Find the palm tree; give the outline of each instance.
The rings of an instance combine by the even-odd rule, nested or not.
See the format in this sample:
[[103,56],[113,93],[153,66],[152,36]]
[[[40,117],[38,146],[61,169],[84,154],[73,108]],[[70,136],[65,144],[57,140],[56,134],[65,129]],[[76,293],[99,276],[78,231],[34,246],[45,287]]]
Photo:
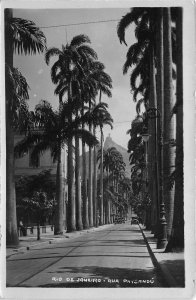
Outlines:
[[[18,242],[17,223],[16,214],[15,181],[14,170],[14,157],[13,153],[14,145],[14,130],[19,130],[17,131],[23,132],[28,129],[29,120],[29,113],[27,104],[26,100],[29,98],[28,91],[28,85],[25,78],[22,75],[17,69],[11,68],[7,65],[6,68],[6,85],[9,86],[9,90],[12,94],[12,97],[9,102],[10,105],[6,104],[7,110],[6,115],[8,119],[7,118],[6,137],[7,156],[6,162],[7,178],[7,182],[6,186],[7,190],[6,213],[7,229],[7,244],[13,244],[17,246]],[[9,95],[7,91],[6,96]],[[8,100],[7,96],[5,100]]]
[[170,238],[173,219],[174,203],[174,186],[169,190],[168,185],[169,178],[173,170],[175,162],[174,157],[175,159],[175,151],[174,147],[172,147],[170,142],[174,139],[174,119],[171,115],[173,106],[173,93],[172,70],[172,55],[171,32],[171,15],[170,8],[163,8],[163,25],[164,57],[164,117],[164,137],[163,135],[165,145],[164,150],[164,162],[163,166],[164,174],[164,199],[166,212],[167,226],[167,234]]
[[[155,228],[157,212],[157,205],[158,183],[158,178],[156,172],[156,163],[157,159],[156,155],[157,139],[156,141],[157,135],[157,121],[154,117],[154,119],[148,121],[148,131],[150,135],[150,138],[148,142],[149,155],[148,158],[148,180],[149,184],[148,186],[148,190],[151,200],[151,209],[149,209],[149,213],[151,214],[150,219],[151,219],[150,224],[151,229],[153,234],[155,232]],[[149,104],[149,108],[153,107],[151,108],[157,109],[157,100],[156,89],[155,66],[155,52],[154,45],[151,45],[150,50],[151,48],[150,61],[150,87]],[[153,33],[155,30],[154,29],[153,27]]]
[[[121,19],[118,28],[118,34],[120,41],[125,43],[124,34],[127,25],[133,22],[136,24],[135,31],[135,35],[138,41],[130,47],[127,53],[127,58],[123,68],[123,73],[126,74],[129,68],[133,65],[136,66],[131,73],[130,83],[133,94],[133,100],[138,102],[136,108],[138,113],[140,106],[143,102],[147,110],[150,107],[155,107],[156,99],[155,70],[154,56],[155,40],[154,38],[155,34],[155,14],[156,8],[146,8],[136,8],[132,9],[131,12]],[[153,119],[153,122],[149,122],[148,127],[149,133],[151,136],[148,147],[149,151],[149,160],[148,169],[149,179],[149,184],[148,188],[151,195],[151,199],[153,199],[153,209],[156,204],[156,198],[155,189],[156,187],[153,180],[152,181],[153,176],[154,152],[154,131],[155,123]],[[142,95],[142,99],[141,97],[138,101],[138,95]],[[139,86],[138,83],[138,78],[139,80]]]
[[[6,238],[7,244],[17,245],[19,241],[18,242],[17,226],[16,215],[15,192],[14,167],[14,136],[13,119],[17,112],[20,107],[20,101],[15,102],[13,95],[17,93],[18,86],[15,86],[15,90],[11,89],[9,83],[7,82],[8,74],[5,75],[6,81],[6,118],[7,122],[6,127],[6,147],[7,151],[6,162],[6,178],[7,182],[6,187],[6,194],[7,192],[6,201],[7,205],[6,214]],[[22,19],[18,18],[13,18],[13,13],[11,9],[5,9],[5,61],[6,67],[5,69],[7,73],[8,67],[13,68],[13,52],[17,52],[19,54],[35,54],[41,52],[43,52],[46,46],[46,40],[44,34],[36,26],[32,21]],[[27,99],[27,97],[23,97],[20,99]]]
[[[111,79],[109,75],[104,71],[104,65],[98,61],[91,60],[89,66],[90,73],[88,75],[86,79],[87,83],[87,89],[86,91],[87,93],[84,98],[89,99],[89,109],[91,109],[91,101],[93,100],[95,101],[98,90],[100,93],[100,103],[101,101],[101,93],[105,94],[109,97],[111,97],[111,93],[110,89],[112,88]],[[95,208],[96,204],[96,188],[94,185],[94,198],[92,202],[92,150],[93,149],[89,148],[89,175],[88,194],[88,198],[89,222],[90,226],[93,226],[93,205]],[[101,126],[101,123],[96,124],[96,120],[92,120],[91,123],[89,121],[89,128],[90,132],[92,129],[92,125],[95,126]],[[96,160],[94,156],[94,175],[96,172]],[[106,118],[102,120],[107,123],[107,118],[112,118],[108,114]],[[95,152],[97,150],[94,150],[94,154]]]
[[[50,48],[46,53],[45,59],[47,64],[52,56],[57,56],[58,60],[53,64],[51,71],[51,75],[53,83],[58,85],[55,92],[63,97],[66,92],[68,104],[73,101],[73,82],[75,79],[75,73],[83,70],[82,65],[88,64],[89,57],[96,58],[96,53],[86,44],[91,42],[88,37],[84,35],[78,35],[73,38],[71,42],[65,46],[63,45],[61,51],[57,48]],[[72,137],[70,136],[68,143],[68,211],[68,217],[67,230],[70,232],[76,230],[75,221],[75,209],[74,188],[73,183],[74,185],[73,154],[73,148]],[[70,125],[72,122],[72,112],[70,112],[69,119]]]
[[[86,141],[82,140],[82,191],[83,209],[83,225],[84,229],[88,229],[89,227],[88,209],[88,204],[87,187],[87,181],[86,158],[85,142]],[[84,101],[82,104],[82,117],[84,114]],[[84,130],[85,126],[84,121],[82,124],[82,127]]]
[[[89,226],[92,227],[93,227],[93,207],[92,188],[93,184],[92,171],[92,148],[93,147],[89,146],[89,170],[88,175],[89,173],[88,180],[88,201],[89,219]],[[92,133],[92,122],[93,121],[89,120],[89,132]],[[91,111],[92,100],[90,98],[89,101],[89,111]]]
[[[35,130],[31,130],[29,134],[20,142],[16,145],[15,150],[16,154],[20,156],[32,148],[32,158],[37,158],[37,156],[41,154],[48,149],[50,150],[53,158],[54,162],[57,162],[56,185],[56,199],[59,199],[59,195],[62,191],[63,187],[62,179],[62,173],[61,169],[62,165],[61,158],[61,149],[67,145],[69,138],[76,135],[80,138],[82,137],[88,144],[92,145],[98,142],[97,139],[86,130],[78,129],[78,127],[82,122],[79,118],[70,124],[69,119],[70,111],[73,111],[73,102],[71,106],[70,103],[62,103],[60,111],[53,111],[51,105],[46,101],[42,101],[35,109]],[[63,231],[63,201],[57,201],[56,215],[55,222],[56,233]]]
[[145,158],[145,143],[142,138],[141,134],[143,133],[146,128],[147,124],[147,120],[144,113],[143,117],[139,115],[133,120],[131,128],[128,132],[131,138],[128,143],[128,151],[130,155],[129,159],[131,167],[131,180],[132,184],[131,184],[133,195],[133,197],[137,200],[134,206],[138,213],[141,213],[143,216],[143,220],[145,221],[145,225],[149,225],[147,216],[148,208],[146,198],[146,180],[145,171],[146,167]]
[[175,8],[176,12],[176,49],[177,57],[176,61],[177,65],[177,89],[177,101],[173,111],[176,113],[176,151],[175,174],[175,186],[174,209],[174,214],[172,230],[171,235],[166,248],[166,252],[174,251],[177,249],[183,249],[184,247],[184,201],[183,197],[184,193],[183,166],[183,55],[182,51],[183,47],[182,42],[183,32],[182,28],[183,20],[183,12],[181,7]]
[[[100,202],[100,225],[104,225],[103,224],[104,219],[103,221],[104,214],[103,216],[104,211],[103,196],[103,127],[104,121],[107,124],[112,122],[111,117],[106,115],[103,119],[102,122],[101,124],[100,122],[101,138],[101,151],[100,168],[100,198],[99,196]],[[108,121],[109,118],[109,123]],[[109,125],[111,126],[110,123]]]
[[[93,106],[91,111],[90,111],[86,113],[87,121],[92,123],[94,127],[95,128],[99,126],[101,129],[101,131],[104,125],[109,125],[112,129],[112,124],[113,120],[110,114],[107,110],[108,106],[106,103],[102,102],[98,104]],[[95,192],[94,193],[95,198],[93,203],[95,208],[97,209],[97,203],[96,199],[97,193],[97,187],[96,189],[94,185]],[[96,166],[94,169],[94,176],[96,172]],[[97,164],[97,160],[96,163],[93,164],[96,165]],[[95,160],[95,157],[94,158]],[[89,162],[90,164],[90,161]]]
[[[163,113],[164,97],[164,89],[163,68],[163,8],[159,8],[158,12],[157,13],[156,34],[156,47],[157,69],[157,74],[156,78],[157,86],[157,108],[160,113],[160,119],[158,123],[157,121],[157,140],[162,135],[160,126],[161,127],[163,127],[163,123],[164,117]],[[155,236],[156,236],[159,230],[160,214],[160,209],[159,209],[162,196],[162,194],[161,196],[162,191],[160,188],[160,181],[159,179],[158,186],[159,190],[157,200],[157,216],[156,229]],[[160,163],[161,157],[161,155],[158,150],[158,145],[157,148],[157,159],[158,163],[157,167],[159,175],[160,173],[160,165],[163,163]]]
[[[116,190],[115,192],[118,193],[117,183],[118,185],[119,183],[118,179],[119,180],[121,176],[125,172],[120,172],[124,170],[125,165],[123,161],[123,158],[121,154],[115,147],[111,147],[106,150],[103,150],[103,170],[106,170],[106,178],[105,182],[104,195],[108,194],[108,190],[111,193],[109,194],[114,193],[113,185],[114,183],[114,178],[116,175]],[[110,213],[111,205],[110,198],[112,197],[106,198],[105,196],[104,207],[105,215],[105,219],[106,223],[110,223]],[[97,157],[100,162],[99,167],[101,167],[101,159],[102,153],[101,148],[98,152],[98,156]],[[110,179],[111,177],[112,185],[110,185],[110,184]],[[111,175],[110,177],[110,173],[111,171]]]
[[[143,102],[147,107],[152,105],[156,108],[156,106],[151,103],[155,93],[155,89],[157,85],[157,93],[160,103],[163,103],[163,81],[161,78],[163,70],[163,27],[161,23],[162,21],[162,8],[150,8],[145,7],[141,8],[133,8],[128,14],[123,17],[119,23],[117,31],[120,41],[125,43],[125,31],[131,23],[135,23],[136,26],[135,31],[135,35],[138,41],[130,47],[127,53],[127,58],[123,70],[125,74],[129,68],[135,65],[135,67],[131,74],[130,82],[133,93],[133,97],[134,101],[138,101],[139,106]],[[175,31],[170,22],[170,46],[164,42],[166,50],[170,48],[170,63],[167,59],[169,53],[165,53],[164,63],[167,64],[165,70],[170,69],[170,74],[165,74],[167,78],[165,82],[165,90],[167,94],[171,92],[168,82],[172,80],[172,74],[175,75],[175,71],[172,69],[172,64],[171,66],[172,58],[175,63],[175,55],[172,56],[171,48],[174,49]],[[152,72],[155,66],[157,70],[157,84],[155,87],[155,76],[152,76]],[[171,113],[171,106],[168,106],[166,115],[169,117]],[[148,128],[153,132],[153,137],[155,131],[151,123]],[[167,207],[167,211],[171,210],[170,217],[172,214],[172,205]],[[150,67],[151,63],[149,64],[150,60],[154,63],[155,61],[154,67]],[[138,95],[140,94],[144,97],[138,100]],[[166,127],[169,123],[167,117],[166,119]],[[154,59],[151,57],[154,51]],[[168,189],[168,188],[165,181],[165,188]],[[156,156],[156,149],[153,150]],[[153,199],[153,204],[157,205]],[[157,106],[159,109],[162,104]],[[159,110],[162,115],[164,112]],[[171,219],[169,222],[171,228]],[[171,137],[165,138],[170,140]],[[165,157],[167,157],[167,155],[165,151]],[[154,191],[152,195],[154,199]],[[160,132],[159,127],[157,132]],[[152,153],[150,156],[153,159]],[[167,178],[169,173],[168,171]],[[151,142],[153,143],[151,138]]]
[[[120,154],[116,149],[115,147],[110,147],[112,148],[108,148],[107,151],[104,156],[103,163],[103,169],[106,169],[107,174],[108,188],[109,190],[112,186],[113,182],[113,178],[112,174],[114,174],[114,172],[113,172],[115,168],[114,167],[117,163],[118,165],[118,159],[119,159],[121,155]],[[111,223],[110,214],[111,216],[111,204],[110,197],[107,202],[106,200],[106,223]],[[111,178],[111,184],[110,181],[110,176]],[[111,175],[110,173],[111,171]]]
[[[112,81],[109,75],[102,70],[104,70],[104,66],[100,68],[100,77],[98,83],[98,88],[100,93],[99,96],[99,103],[101,103],[102,94],[106,94],[109,97],[113,96],[112,95],[110,90],[112,87]],[[100,225],[104,224],[103,223],[103,142],[104,138],[103,133],[103,126],[100,122],[100,127],[101,135],[100,140],[101,138],[101,153],[102,151],[101,158],[100,177],[100,198],[99,196],[100,202]],[[106,116],[105,120],[107,123],[107,118],[109,117],[110,119],[110,116]],[[110,124],[110,121],[109,122]]]
[[[112,166],[112,165],[114,162],[114,157],[117,153],[117,151],[115,147],[111,147],[106,150],[103,149],[103,171],[106,170],[107,176],[106,185],[106,189],[109,189],[109,183],[110,173]],[[106,199],[108,200],[106,202],[105,200],[106,212],[106,223],[110,223],[110,217],[109,219],[110,213],[109,214],[110,208],[110,197]],[[98,153],[98,159],[100,159],[102,154],[101,149],[100,149]],[[105,191],[104,192],[105,194]]]
[[[84,227],[85,229],[89,228],[89,223],[91,227],[92,225],[93,227],[92,198],[92,191],[91,187],[92,183],[91,164],[91,147],[89,147],[89,171],[88,192],[88,196],[87,193],[87,183],[86,154],[85,143],[86,142],[82,141],[82,188],[83,210],[83,221]],[[88,112],[92,111],[91,110],[91,105],[95,102],[95,98],[97,93],[97,91],[94,79],[93,79],[92,75],[94,71],[92,67],[92,66],[94,62],[92,59],[87,66],[83,66],[85,67],[85,73],[84,79],[82,83],[81,95],[82,101],[82,105],[81,114],[84,118],[82,125],[82,128],[85,128],[85,122],[89,124],[89,128],[91,133],[91,129],[92,119],[88,117],[85,121],[87,114],[84,113],[86,108],[84,103],[88,103],[89,107],[88,108]],[[93,134],[95,135],[95,131]]]
[[[75,137],[75,189],[76,207],[76,228],[77,230],[81,230],[83,229],[82,218],[82,202],[81,195],[80,176],[80,152],[79,137],[77,134]],[[78,118],[78,111],[76,108],[76,118]]]

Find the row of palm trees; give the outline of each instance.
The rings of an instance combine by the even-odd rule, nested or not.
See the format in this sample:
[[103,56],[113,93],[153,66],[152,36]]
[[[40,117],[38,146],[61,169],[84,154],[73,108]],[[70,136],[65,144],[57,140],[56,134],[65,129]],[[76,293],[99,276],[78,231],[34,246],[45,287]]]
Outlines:
[[[103,150],[103,164],[101,162],[101,148],[98,152],[97,158],[100,162],[99,166],[101,169],[101,165],[103,165],[104,176],[103,185],[104,183],[104,188],[105,210],[105,222],[110,223],[114,220],[114,216],[120,214],[124,217],[128,211],[128,206],[130,195],[130,183],[131,182],[127,183],[128,179],[125,175],[125,165],[122,154],[114,147],[110,147]],[[113,216],[113,219],[110,217]]]
[[[141,8],[134,8],[123,17],[119,23],[117,33],[121,43],[126,43],[125,38],[125,32],[128,26],[133,23],[135,26],[135,36],[137,41],[129,48],[123,69],[124,75],[131,67],[130,84],[138,115],[134,121],[130,130],[131,138],[129,144],[130,160],[133,165],[132,174],[132,186],[137,195],[142,189],[142,185],[146,184],[143,176],[145,168],[144,151],[144,143],[141,138],[142,131],[148,132],[150,136],[148,144],[148,155],[149,159],[148,168],[148,192],[151,203],[149,212],[152,231],[157,235],[157,230],[159,223],[160,204],[162,193],[161,188],[162,178],[163,176],[163,198],[166,212],[167,232],[167,236],[168,242],[166,251],[170,251],[177,248],[183,248],[184,244],[183,194],[183,117],[182,113],[183,109],[182,48],[182,8],[178,7],[165,7],[153,8],[143,7]],[[142,103],[146,113],[142,115],[141,111]],[[160,150],[163,144],[163,157]],[[176,92],[176,103],[174,103],[174,95]]]
[[[6,106],[7,130],[6,134],[7,160],[7,227],[7,244],[18,244],[15,191],[14,164],[14,158],[31,151],[32,161],[36,162],[39,155],[49,149],[53,158],[57,162],[56,183],[56,204],[54,234],[62,234],[64,229],[68,232],[87,228],[108,223],[110,217],[105,218],[106,210],[109,216],[108,204],[104,199],[104,188],[103,161],[105,156],[103,152],[103,125],[112,126],[113,119],[107,109],[107,104],[102,102],[102,94],[111,97],[112,80],[105,70],[104,65],[98,61],[96,52],[89,46],[90,42],[89,38],[84,35],[75,36],[72,40],[60,49],[54,48],[47,49],[44,34],[37,28],[33,22],[13,17],[11,9],[5,9],[5,27],[6,55],[5,59],[6,67]],[[35,108],[34,112],[29,112],[26,100],[29,98],[27,82],[20,72],[13,67],[13,53],[24,54],[32,54],[45,51],[45,61],[48,66],[52,57],[57,58],[51,68],[51,79],[55,86],[54,94],[58,96],[59,100],[58,110],[54,110],[48,100],[42,100]],[[68,155],[67,178],[68,190],[67,221],[65,229],[63,220],[63,199],[62,150],[67,146]],[[101,143],[98,158],[100,162],[100,179],[97,178],[97,145],[96,130],[99,126],[101,133]],[[123,168],[122,158],[118,153],[119,162],[113,175],[117,176],[116,185]],[[14,147],[14,131],[25,133],[25,138]],[[82,142],[82,174],[80,174],[80,146]],[[88,162],[89,170],[87,179],[86,165],[87,165],[86,149],[88,145]],[[82,194],[80,187],[80,175],[82,175]],[[100,217],[99,225],[97,218],[97,211],[99,211]],[[96,199],[99,187],[99,203]],[[73,155],[75,159],[75,173],[73,163]],[[99,95],[99,103],[95,102]],[[97,179],[100,184],[97,188]]]
[[[89,134],[93,137],[92,125],[94,128],[94,133],[97,126],[103,127],[104,124],[112,125],[112,119],[107,110],[106,104],[101,104],[101,93],[105,94],[110,98],[112,85],[110,76],[104,70],[104,65],[97,60],[97,55],[93,49],[88,45],[90,41],[88,37],[83,35],[79,35],[74,37],[70,43],[65,46],[62,46],[62,50],[55,48],[48,49],[45,56],[46,63],[49,64],[50,58],[54,56],[58,58],[51,69],[51,78],[53,83],[56,84],[55,94],[59,95],[59,108],[64,100],[69,105],[75,106],[71,109],[67,119],[70,125],[73,121],[73,117],[76,120],[81,117],[83,119],[80,130],[85,131],[85,122],[88,123]],[[67,231],[72,231],[76,230],[76,221],[74,193],[74,180],[73,157],[73,146],[72,135],[67,139],[68,149],[68,172],[67,176],[68,182],[68,208]],[[87,181],[85,171],[83,174],[83,197],[85,216],[83,220],[84,224],[84,228],[93,227],[93,210],[92,187],[92,148],[93,144],[88,143],[89,147],[89,176],[88,180],[89,184],[88,195],[87,194],[86,183]],[[76,175],[75,173],[76,189],[77,217],[77,229],[82,229],[83,225],[81,215],[81,199],[79,188],[80,181],[79,176],[79,132],[75,134],[75,149]],[[83,168],[86,168],[86,160],[85,145],[88,141],[82,136],[83,162]],[[96,105],[96,96],[100,93],[99,105]],[[85,114],[85,105],[88,104],[88,112]],[[62,227],[55,232],[62,233]]]

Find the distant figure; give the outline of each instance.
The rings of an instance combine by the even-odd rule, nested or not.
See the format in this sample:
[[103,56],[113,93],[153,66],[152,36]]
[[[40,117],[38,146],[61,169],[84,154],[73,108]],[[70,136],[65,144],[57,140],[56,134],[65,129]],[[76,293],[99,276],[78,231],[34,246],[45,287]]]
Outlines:
[[26,236],[26,229],[24,225],[23,224],[22,220],[20,220],[19,225],[20,231],[21,231],[23,236]]
[[100,216],[98,212],[97,221],[98,219],[97,224],[100,225]]

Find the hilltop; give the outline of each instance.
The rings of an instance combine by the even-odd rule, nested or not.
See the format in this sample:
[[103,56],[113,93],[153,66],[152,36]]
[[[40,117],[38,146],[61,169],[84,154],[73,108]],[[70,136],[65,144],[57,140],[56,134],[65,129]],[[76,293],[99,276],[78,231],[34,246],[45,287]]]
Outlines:
[[106,149],[106,150],[111,147],[114,147],[122,154],[124,162],[125,162],[126,166],[126,176],[130,177],[131,173],[131,167],[129,163],[129,152],[128,154],[127,149],[119,145],[114,141],[112,139],[110,135],[106,137],[104,145],[104,149]]

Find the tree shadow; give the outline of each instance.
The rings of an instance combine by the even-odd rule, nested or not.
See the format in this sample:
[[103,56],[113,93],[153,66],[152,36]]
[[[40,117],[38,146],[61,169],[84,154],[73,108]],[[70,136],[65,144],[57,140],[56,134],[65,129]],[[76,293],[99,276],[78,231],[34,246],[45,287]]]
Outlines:
[[148,242],[151,243],[157,243],[157,239],[154,237],[147,237]]
[[174,278],[176,282],[178,288],[179,287],[185,287],[185,261],[183,259],[180,259],[176,260],[162,260],[160,263],[160,265],[163,265],[167,267],[167,268]]
[[[140,258],[144,257],[143,258],[149,257],[149,256],[148,252],[142,252],[145,253],[147,254],[145,256],[137,255],[115,255],[111,253],[107,255],[108,254],[87,254],[69,255],[71,254],[66,255],[66,254],[54,256],[55,255],[50,256],[50,255],[45,256],[22,258],[16,258],[8,260],[7,264],[13,261],[26,261],[48,259],[58,259],[68,257],[110,257],[110,258],[114,257],[118,257],[122,258],[125,257],[129,258],[131,257]],[[137,252],[140,253],[142,253],[141,252]],[[135,251],[134,253],[136,253]]]
[[120,243],[129,244],[131,246],[133,245],[131,244],[142,245],[146,246],[146,244],[144,240],[143,239],[143,238],[140,239],[135,239],[127,240],[123,239],[113,240],[108,239],[107,241],[101,240],[99,241],[102,243],[103,243],[107,242],[108,244],[111,243],[115,244],[116,247],[116,244]]

